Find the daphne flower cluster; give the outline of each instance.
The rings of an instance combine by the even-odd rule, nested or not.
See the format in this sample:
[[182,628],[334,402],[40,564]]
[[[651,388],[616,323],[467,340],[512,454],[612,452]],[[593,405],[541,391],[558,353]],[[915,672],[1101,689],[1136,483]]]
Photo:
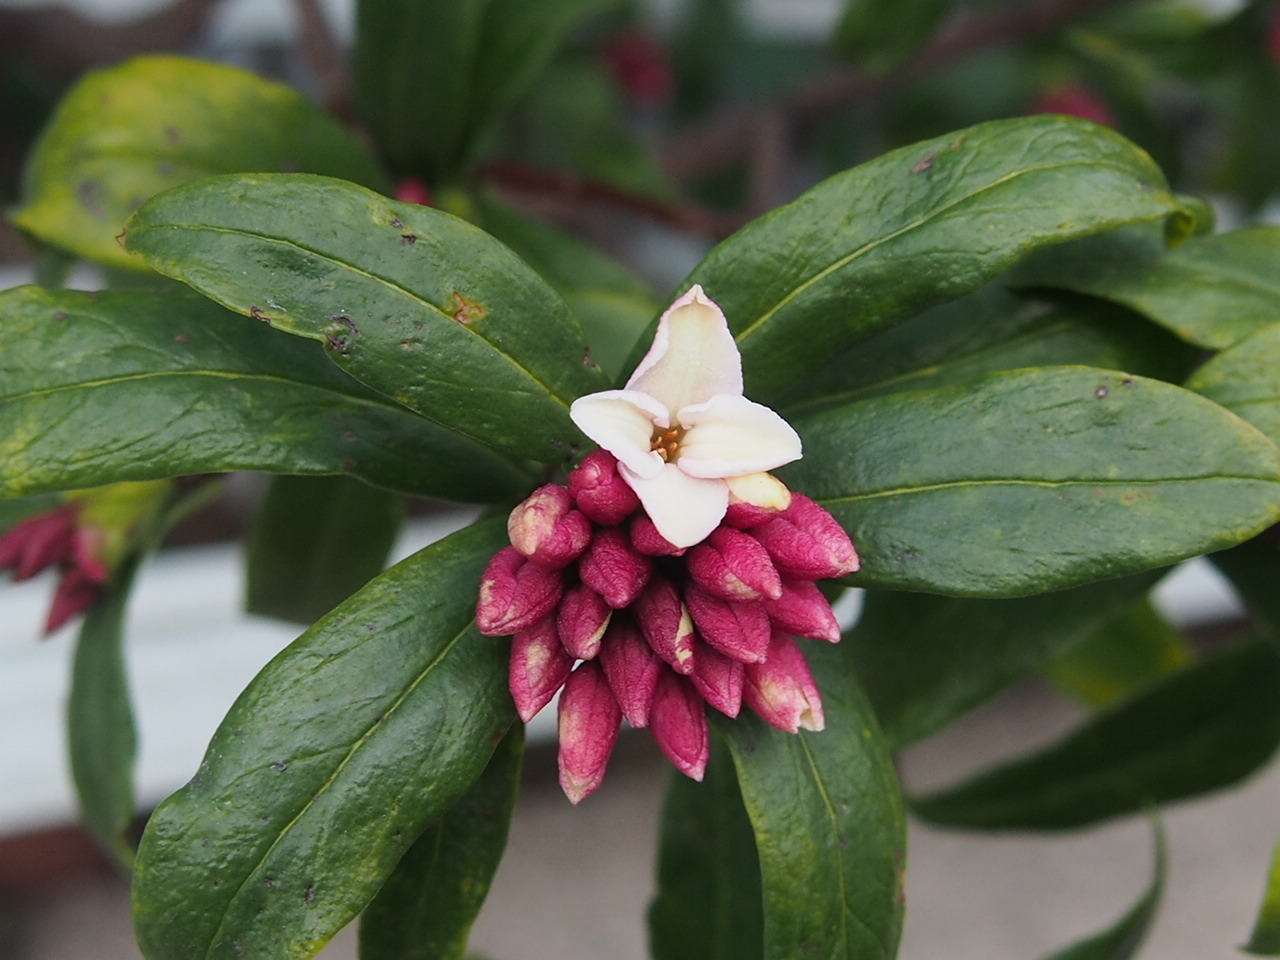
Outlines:
[[775,412],[743,398],[740,357],[719,308],[696,286],[663,315],[652,348],[624,389],[582,397],[571,410],[574,421],[601,446],[570,473],[567,485],[545,484],[512,511],[507,525],[511,545],[494,556],[482,580],[477,611],[478,629],[489,636],[513,635],[509,686],[519,714],[527,722],[559,692],[559,758],[561,786],[575,804],[599,787],[624,718],[634,727],[647,727],[671,762],[689,777],[701,780],[710,750],[705,704],[733,718],[745,703],[772,725],[789,732],[823,729],[822,700],[795,637],[840,640],[839,625],[815,580],[846,575],[858,568],[858,556],[843,529],[814,501],[790,491],[767,471],[800,456],[800,438]]
[[46,634],[50,634],[95,604],[100,597],[109,578],[109,570],[101,556],[102,536],[97,527],[80,523],[82,503],[73,501],[21,521],[0,537],[0,569],[9,569],[15,581],[26,580],[47,569],[56,567],[59,571],[59,579],[45,627]]

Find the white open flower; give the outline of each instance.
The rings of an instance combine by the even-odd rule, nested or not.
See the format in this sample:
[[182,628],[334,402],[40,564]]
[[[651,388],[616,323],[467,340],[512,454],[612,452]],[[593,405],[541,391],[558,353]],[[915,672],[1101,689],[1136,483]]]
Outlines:
[[801,443],[797,434],[775,411],[744,398],[740,356],[722,311],[696,284],[663,314],[650,349],[622,390],[602,391],[575,400],[569,414],[584,433],[619,460],[621,475],[631,486],[660,533],[678,547],[688,547],[701,541],[717,527],[728,508],[729,480],[773,469],[801,457]]

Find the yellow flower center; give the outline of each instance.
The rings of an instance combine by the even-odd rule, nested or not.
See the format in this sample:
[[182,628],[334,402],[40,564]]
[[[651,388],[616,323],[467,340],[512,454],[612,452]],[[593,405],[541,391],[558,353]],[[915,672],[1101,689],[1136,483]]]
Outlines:
[[657,452],[664,462],[671,462],[675,460],[679,444],[685,430],[678,428],[664,430],[658,427],[655,431],[651,441],[651,451]]

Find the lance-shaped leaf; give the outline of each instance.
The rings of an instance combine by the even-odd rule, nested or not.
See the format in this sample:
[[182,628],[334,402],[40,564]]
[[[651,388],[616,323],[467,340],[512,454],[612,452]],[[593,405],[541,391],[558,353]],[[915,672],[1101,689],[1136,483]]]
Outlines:
[[890,960],[895,956],[903,919],[902,878],[905,854],[905,823],[900,792],[886,742],[848,664],[836,647],[813,643],[805,651],[822,694],[827,728],[819,733],[785,734],[751,715],[716,724],[731,748],[745,806],[755,834],[763,880],[765,959],[774,960],[797,956],[797,945],[803,945],[803,956],[826,960]]
[[383,486],[456,500],[498,500],[517,495],[530,484],[523,471],[485,448],[433,425],[335,369],[312,344],[279,334],[188,293],[161,297],[125,292],[91,294],[26,287],[0,293],[0,463],[0,497],[81,488],[112,482],[244,469],[296,474],[350,474]]
[[71,685],[67,702],[67,726],[70,766],[84,823],[101,847],[126,869],[132,864],[134,853],[127,832],[135,814],[134,769],[137,739],[123,649],[124,616],[139,561],[135,556],[112,579],[102,599],[89,610],[79,632],[72,666]]
[[1145,598],[1109,621],[1099,630],[1055,659],[1046,669],[1047,676],[1060,687],[1090,706],[1105,706],[1121,701],[1144,686],[1188,664],[1193,658],[1193,652],[1185,636],[1163,617],[1149,598]]
[[590,359],[582,329],[562,299],[509,249],[469,223],[434,209],[390,200],[345,182],[303,175],[215,177],[169,191],[146,204],[128,224],[126,246],[160,272],[184,281],[218,302],[287,332],[322,342],[332,360],[359,380],[439,424],[513,455],[545,462],[565,460],[577,434],[566,414],[571,400],[607,385],[605,376]]
[[733,765],[724,743],[716,743],[701,784],[682,776],[671,776],[664,805],[658,867],[658,892],[648,911],[650,946],[654,960],[762,960],[764,954],[761,873],[752,827],[744,806]]
[[1128,608],[1148,591],[1158,576],[1148,573],[1010,600],[943,597],[883,591],[868,592],[860,620],[842,644],[868,694],[888,738],[897,748],[928,736],[1095,632],[1115,615]]
[[259,507],[247,544],[246,610],[309,625],[383,570],[404,516],[404,498],[343,476],[315,477],[275,476]]
[[46,242],[111,266],[139,269],[142,263],[125,253],[116,240],[129,216],[149,197],[172,186],[213,174],[239,172],[302,171],[339,177],[383,189],[385,177],[356,136],[293,89],[232,67],[169,56],[144,56],[85,77],[67,94],[36,146],[25,171],[21,205],[14,214],[17,225]]
[[1250,642],[1191,666],[1097,716],[1042,752],[1004,765],[959,785],[912,801],[912,810],[932,823],[980,829],[1070,829],[1229,786],[1257,770],[1280,746],[1280,655],[1270,643]]
[[1240,949],[1253,954],[1263,956],[1280,956],[1280,843],[1274,849],[1263,900],[1259,908],[1249,942]]
[[1254,226],[1219,235],[1192,238],[1168,250],[1158,229],[1128,229],[1075,243],[1037,256],[1015,272],[1012,282],[1020,286],[1059,288],[1101,297],[1131,308],[1173,331],[1189,343],[1220,350],[1280,320],[1280,226]]
[[513,101],[521,95],[557,50],[570,30],[587,15],[616,6],[619,0],[475,0],[426,3],[421,0],[362,0],[357,7],[357,26],[353,65],[354,96],[364,122],[396,170],[437,181],[457,176]]
[[966,297],[940,305],[869,338],[797,385],[782,409],[792,418],[872,395],[898,391],[927,389],[972,380],[997,371],[1055,365],[1079,365],[1124,371],[1176,382],[1183,380],[1200,352],[1128,310],[1091,298],[1074,298],[1055,303],[1017,295],[998,281]]
[[1096,935],[1053,954],[1044,960],[1128,960],[1136,955],[1153,923],[1164,891],[1167,868],[1166,842],[1163,828],[1159,821],[1155,819],[1155,853],[1154,874],[1151,884],[1139,900],[1112,926]]
[[476,585],[487,561],[505,540],[502,522],[493,521],[464,530],[393,567],[318,623],[268,664],[240,696],[217,731],[194,779],[156,809],[139,850],[134,885],[135,927],[147,960],[236,959],[297,960],[311,956],[370,901],[422,830],[451,806],[478,777],[515,716],[506,689],[506,644],[478,635],[473,624]]
[[583,325],[593,358],[612,378],[622,375],[629,352],[650,320],[662,307],[650,289],[623,267],[596,248],[546,223],[523,216],[484,195],[473,198],[477,224],[509,246],[561,294]]
[[1280,518],[1280,451],[1256,429],[1200,395],[1159,381],[1083,367],[1054,367],[998,373],[974,382],[936,390],[893,394],[851,404],[793,422],[805,442],[805,458],[780,470],[788,483],[822,503],[847,528],[863,559],[856,583],[968,596],[1016,596],[1149,569],[1243,541]]
[[1280,444],[1280,323],[1275,323],[1244,339],[1210,359],[1186,383],[1187,388],[1208,397],[1256,426],[1274,440]]
[[821,363],[878,330],[977,289],[1034,250],[1136,221],[1157,221],[1181,211],[1149,156],[1112,131],[1070,118],[1037,116],[989,123],[894,151],[823,182],[794,202],[755,221],[715,248],[685,283],[700,282],[725,313],[741,349],[749,395],[767,404]]
[[524,745],[524,728],[516,724],[503,740],[480,778],[414,843],[360,919],[360,960],[455,960],[463,956],[470,930],[486,896],[505,847],[519,785]]

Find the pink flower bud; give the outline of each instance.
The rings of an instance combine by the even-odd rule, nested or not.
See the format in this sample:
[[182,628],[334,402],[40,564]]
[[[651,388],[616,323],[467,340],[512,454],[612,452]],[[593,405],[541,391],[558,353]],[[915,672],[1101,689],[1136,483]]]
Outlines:
[[513,547],[507,547],[498,552],[490,562],[481,580],[476,615],[477,628],[483,635],[505,636],[532,625],[554,609],[563,592],[563,578],[560,572],[529,561]]
[[618,472],[616,458],[601,449],[589,454],[568,476],[568,488],[579,510],[595,523],[605,526],[611,526],[619,524],[639,507],[639,498]]
[[98,583],[106,583],[110,576],[110,571],[101,558],[106,538],[104,533],[99,527],[76,527],[72,536],[71,553],[73,563],[90,579]]
[[782,592],[779,598],[764,601],[765,609],[775,628],[794,635],[827,640],[834,643],[841,641],[841,629],[828,601],[821,591],[813,582],[804,580],[787,580],[782,582]]
[[659,533],[655,524],[645,513],[638,513],[632,520],[629,526],[630,541],[635,549],[643,554],[651,556],[683,556],[688,548],[677,547]]
[[771,630],[770,621],[760,601],[728,601],[706,592],[695,585],[691,585],[685,589],[685,599],[694,624],[700,636],[709,644],[730,658],[744,662],[756,662],[764,660],[768,652]]
[[786,732],[795,733],[801,728],[813,731],[823,730],[825,722],[819,693],[806,661],[795,639],[777,630],[773,636],[765,662],[747,664],[745,670],[744,699],[766,722]]
[[710,751],[709,728],[702,700],[688,680],[669,671],[663,671],[658,684],[650,717],[652,734],[659,747],[677,769],[692,779],[699,781],[703,778]]
[[0,569],[9,568],[14,571],[14,581],[25,580],[70,556],[76,523],[76,511],[74,507],[63,506],[30,517],[17,524],[0,537]]
[[1077,84],[1069,84],[1049,90],[1041,94],[1031,106],[1029,113],[1061,114],[1079,117],[1102,125],[1116,127],[1115,115],[1104,99],[1087,87]]
[[792,579],[815,580],[845,576],[859,569],[859,558],[847,534],[829,513],[814,501],[800,494],[794,494],[791,506],[780,516],[751,532],[765,547],[781,576]]
[[634,611],[642,632],[655,653],[678,673],[687,675],[694,671],[694,651],[696,635],[689,611],[681,600],[679,590],[669,581],[660,577],[654,579],[637,600]]
[[574,658],[560,643],[553,616],[548,615],[533,625],[517,631],[513,637],[509,669],[509,688],[519,715],[524,722],[531,720],[553,697],[564,684],[573,668]]
[[602,638],[609,623],[613,610],[599,595],[584,585],[578,585],[567,590],[557,609],[556,623],[560,640],[566,651],[578,659],[589,660],[595,658],[600,651]]
[[747,530],[764,524],[775,518],[790,506],[792,494],[784,484],[768,473],[758,473],[727,479],[730,494],[728,507],[723,523],[736,529]]
[[419,205],[433,206],[434,202],[429,189],[424,181],[418,178],[410,177],[399,180],[395,188],[395,199]]
[[598,661],[589,661],[579,665],[567,679],[559,701],[558,724],[559,753],[558,760],[560,785],[568,798],[574,805],[596,790],[601,784],[620,729],[622,714]]
[[642,728],[648,724],[653,701],[660,674],[666,672],[666,668],[636,627],[627,617],[621,616],[611,624],[606,634],[600,658],[606,678],[623,715],[633,728]]
[[617,527],[598,529],[579,561],[579,573],[583,582],[602,596],[609,605],[617,609],[629,606],[646,586],[652,572],[652,561],[632,548],[624,529]]
[[727,716],[736,717],[740,711],[743,696],[745,669],[743,663],[725,656],[708,645],[698,651],[694,673],[689,678],[708,704]]
[[99,600],[104,591],[101,583],[96,582],[77,567],[73,566],[66,569],[59,580],[46,623],[45,630],[46,635],[53,633],[73,618],[85,612]]
[[557,484],[546,484],[513,509],[508,519],[508,534],[512,546],[525,557],[542,565],[555,568],[564,567],[578,557],[590,542],[592,530],[590,521],[580,511],[573,509],[573,502],[567,489]]
[[749,534],[727,527],[719,527],[702,543],[691,549],[687,562],[687,568],[694,581],[706,591],[727,600],[754,600],[766,597],[775,598],[781,595],[781,581],[768,553],[760,543]]

